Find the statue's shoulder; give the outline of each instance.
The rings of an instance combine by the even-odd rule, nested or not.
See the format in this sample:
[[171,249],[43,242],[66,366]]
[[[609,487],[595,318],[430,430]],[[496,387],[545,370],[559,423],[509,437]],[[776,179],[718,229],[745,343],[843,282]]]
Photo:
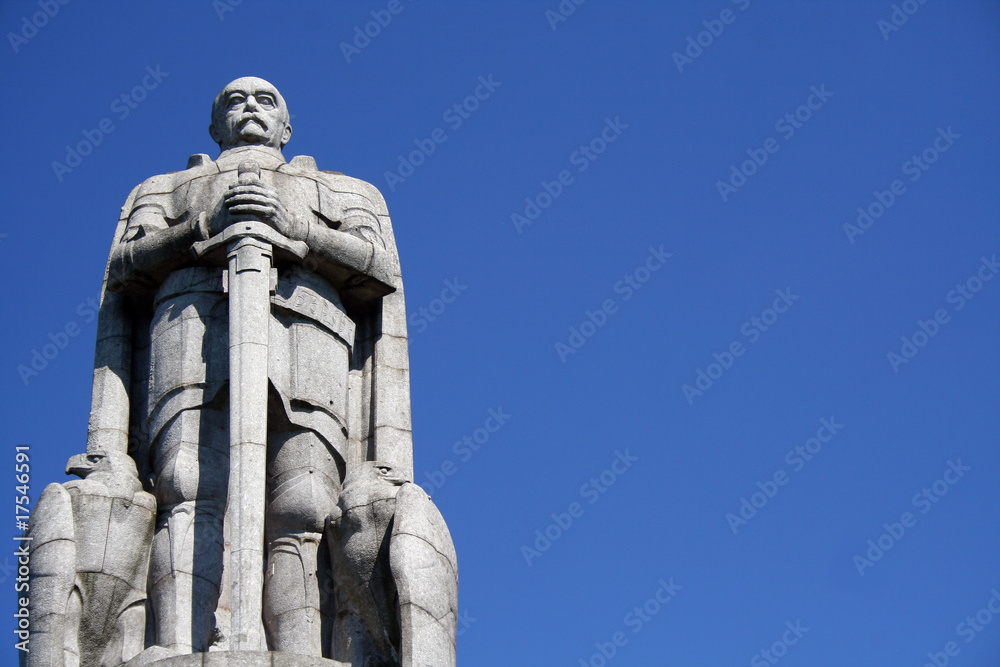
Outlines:
[[183,170],[152,176],[141,183],[137,188],[137,198],[149,195],[170,194],[190,181],[203,176],[219,173],[219,169],[215,162],[206,154],[194,154],[188,160],[187,167]]
[[380,191],[372,184],[360,179],[349,176],[341,172],[318,169],[315,159],[310,156],[297,156],[278,170],[294,175],[309,177],[318,182],[322,187],[335,193],[360,195],[371,201],[378,215],[388,215],[387,206],[384,198]]

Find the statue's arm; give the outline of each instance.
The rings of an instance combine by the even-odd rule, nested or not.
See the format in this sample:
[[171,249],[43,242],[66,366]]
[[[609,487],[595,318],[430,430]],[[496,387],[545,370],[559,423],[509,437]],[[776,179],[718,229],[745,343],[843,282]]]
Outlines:
[[360,298],[379,297],[394,291],[394,262],[383,238],[376,206],[364,192],[353,191],[357,186],[353,179],[332,184],[320,183],[319,198],[307,213],[296,207],[286,207],[282,202],[282,193],[273,186],[253,179],[232,185],[224,197],[222,207],[229,214],[214,217],[209,229],[210,233],[218,233],[235,220],[250,218],[260,220],[288,238],[305,242],[310,252],[304,263],[343,287],[354,289]]
[[305,240],[313,256],[322,263],[331,263],[372,279],[378,283],[367,282],[382,295],[394,291],[395,282],[392,257],[382,237],[378,217],[371,211],[361,208],[354,208],[346,211],[337,228],[332,228],[320,215],[307,222]]
[[168,224],[162,208],[155,204],[140,204],[131,212],[124,237],[112,250],[109,264],[108,287],[111,291],[126,292],[133,286],[143,287],[157,284],[174,268],[195,259],[192,249],[192,243],[208,238],[208,231],[204,216],[194,216],[183,222],[173,225]]

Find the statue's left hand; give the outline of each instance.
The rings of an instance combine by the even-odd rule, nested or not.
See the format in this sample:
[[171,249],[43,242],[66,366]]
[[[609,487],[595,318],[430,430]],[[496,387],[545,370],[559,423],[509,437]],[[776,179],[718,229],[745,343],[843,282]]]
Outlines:
[[288,214],[281,202],[275,189],[261,183],[233,184],[223,200],[229,212],[227,225],[237,221],[258,220],[267,224],[286,237],[295,240],[304,240],[306,233],[303,225],[297,224]]

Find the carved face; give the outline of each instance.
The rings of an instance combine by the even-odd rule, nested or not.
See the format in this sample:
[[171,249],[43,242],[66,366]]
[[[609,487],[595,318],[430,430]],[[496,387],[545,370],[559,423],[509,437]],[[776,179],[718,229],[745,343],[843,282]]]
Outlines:
[[290,139],[292,129],[289,123],[289,114],[285,102],[276,88],[265,80],[254,77],[244,77],[231,82],[219,93],[213,104],[212,123],[209,129],[210,134],[223,150],[237,146],[250,145],[262,145],[281,149]]
[[106,454],[102,452],[92,452],[81,454],[71,457],[67,463],[66,470],[66,474],[73,474],[85,479],[89,473],[99,469],[110,467],[110,461],[108,461]]
[[73,474],[86,479],[90,474],[107,472],[130,477],[137,477],[137,471],[134,460],[126,454],[118,452],[91,451],[91,452],[76,455],[70,458],[66,467],[66,474]]
[[403,476],[397,473],[393,467],[386,463],[378,461],[371,461],[370,464],[379,477],[397,486],[401,485],[409,481]]

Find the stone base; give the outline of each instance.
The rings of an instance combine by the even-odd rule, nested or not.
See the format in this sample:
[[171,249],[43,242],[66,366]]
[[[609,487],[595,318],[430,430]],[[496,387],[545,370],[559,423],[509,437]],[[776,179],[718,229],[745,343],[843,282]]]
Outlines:
[[197,653],[167,657],[157,657],[156,653],[148,650],[126,663],[123,667],[353,667],[350,663],[284,652],[259,651],[217,652]]

